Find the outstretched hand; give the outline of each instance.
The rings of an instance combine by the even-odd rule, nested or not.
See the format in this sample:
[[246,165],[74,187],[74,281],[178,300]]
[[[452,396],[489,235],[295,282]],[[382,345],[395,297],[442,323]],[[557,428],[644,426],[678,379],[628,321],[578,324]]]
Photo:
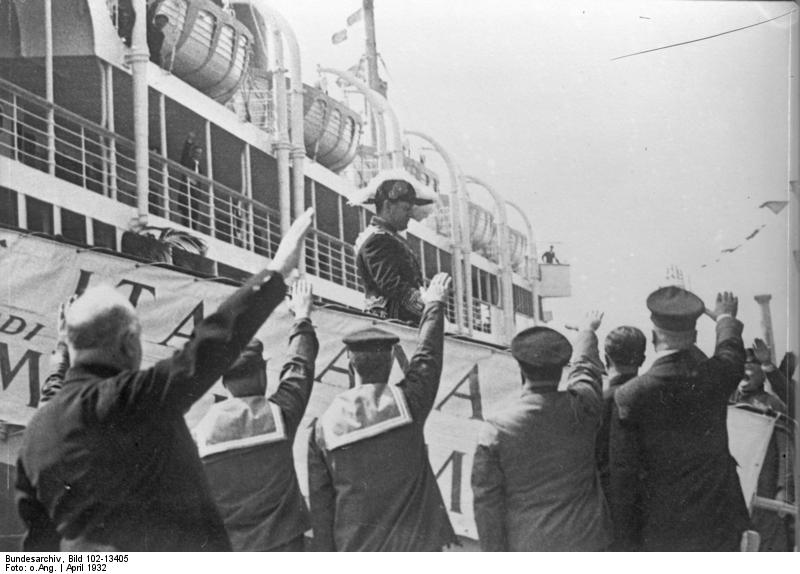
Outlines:
[[313,287],[309,281],[302,279],[298,279],[293,285],[291,289],[291,296],[289,302],[289,307],[297,320],[309,318],[313,307]]
[[73,303],[77,300],[78,296],[74,294],[59,305],[57,323],[56,332],[57,330],[57,344],[60,343],[66,344],[67,327],[66,320],[66,313]]
[[605,313],[595,310],[588,312],[582,321],[579,327],[579,330],[584,331],[584,330],[597,331],[601,324],[604,314]]
[[735,318],[738,311],[738,298],[734,296],[732,292],[726,292],[718,293],[716,298],[714,310],[713,311],[707,308],[705,310],[705,314],[716,321],[720,315],[727,314]]
[[303,248],[306,234],[312,223],[312,219],[314,212],[314,208],[309,208],[299,217],[293,222],[287,233],[282,239],[273,259],[267,268],[280,274],[285,278],[298,266]]
[[432,279],[428,288],[423,291],[422,300],[427,304],[433,302],[439,302],[446,303],[452,280],[449,274],[445,273],[438,273]]
[[759,338],[754,339],[753,351],[754,355],[758,362],[762,364],[770,363],[772,359],[770,349],[767,345],[765,341]]

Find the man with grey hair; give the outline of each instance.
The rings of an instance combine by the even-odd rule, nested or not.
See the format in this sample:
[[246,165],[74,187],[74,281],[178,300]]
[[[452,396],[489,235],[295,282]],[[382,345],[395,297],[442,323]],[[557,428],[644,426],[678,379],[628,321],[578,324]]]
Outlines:
[[141,371],[142,348],[139,322],[129,301],[110,286],[89,288],[66,313],[66,340],[71,362],[62,387],[31,419],[19,456],[16,488],[18,511],[28,529],[23,545],[25,551],[230,551],[230,542],[207,485],[196,449],[183,416],[227,369],[285,295],[284,279],[297,265],[313,210],[308,211],[294,222],[267,268],[255,275],[196,326],[189,343],[171,357]]

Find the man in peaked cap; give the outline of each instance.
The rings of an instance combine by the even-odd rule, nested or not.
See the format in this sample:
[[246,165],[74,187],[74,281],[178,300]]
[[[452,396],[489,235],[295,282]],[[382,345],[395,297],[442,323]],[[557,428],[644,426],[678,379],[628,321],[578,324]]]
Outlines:
[[424,306],[420,292],[423,281],[418,257],[400,233],[407,228],[414,206],[431,204],[433,200],[424,198],[417,191],[418,184],[409,176],[400,171],[392,171],[378,184],[373,196],[365,198],[362,203],[375,203],[377,215],[373,217],[369,226],[360,234],[355,243],[358,272],[365,289],[365,310],[382,318],[391,318],[418,324]]
[[[611,541],[608,511],[599,483],[594,457],[596,434],[603,414],[601,370],[596,332],[603,315],[594,311],[588,315],[578,335],[574,349],[563,335],[547,327],[535,327],[522,331],[512,341],[511,352],[519,364],[522,377],[522,394],[517,403],[488,419],[480,429],[472,470],[474,510],[481,548],[485,551],[592,551],[604,549]],[[572,363],[564,392],[559,391],[559,381],[571,355]]]
[[312,285],[303,279],[293,285],[290,307],[296,317],[289,335],[289,347],[277,390],[267,399],[266,363],[263,358],[263,343],[254,338],[221,379],[233,398],[214,404],[193,431],[210,489],[222,517],[233,548],[237,551],[302,551],[304,546],[304,532],[310,528],[308,512],[300,490],[294,467],[293,443],[311,394],[318,343],[310,318],[312,307]]
[[442,272],[433,278],[423,297],[425,304],[419,332],[419,344],[400,383],[387,385],[393,362],[392,348],[399,338],[378,328],[354,333],[345,338],[356,386],[338,396],[314,424],[309,439],[308,466],[314,549],[321,551],[439,551],[445,545],[457,542],[429,461],[423,433],[425,422],[433,406],[441,375],[443,354],[443,316],[450,278]]
[[[728,399],[743,377],[745,352],[741,336],[743,326],[736,318],[739,300],[728,292],[718,294],[713,311],[707,310],[699,297],[679,287],[671,286],[654,291],[647,299],[653,325],[653,341],[656,358],[649,371],[625,384],[615,394],[617,410],[612,417],[610,451],[611,508],[615,531],[615,544],[622,550],[671,551],[738,551],[742,533],[749,527],[749,517],[736,469],[736,462],[729,453],[726,422]],[[713,357],[707,358],[695,345],[696,336],[695,323],[704,312],[716,321],[716,348]]]

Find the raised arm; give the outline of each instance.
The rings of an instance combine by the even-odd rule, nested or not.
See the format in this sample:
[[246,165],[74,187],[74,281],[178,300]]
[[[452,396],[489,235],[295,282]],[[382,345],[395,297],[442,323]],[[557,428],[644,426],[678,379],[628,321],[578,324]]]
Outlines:
[[56,346],[51,355],[50,360],[50,371],[40,390],[40,396],[39,405],[46,403],[60,392],[66,373],[70,366],[70,360],[68,347],[66,341],[66,311],[76,298],[75,294],[65,302],[59,305],[56,330],[57,334]]
[[587,314],[579,329],[579,333],[574,343],[570,371],[568,376],[567,391],[579,397],[585,408],[588,412],[599,413],[602,408],[602,377],[603,367],[600,359],[596,331],[599,327],[604,314],[596,310]]
[[188,343],[170,359],[161,361],[145,371],[125,371],[101,388],[97,404],[98,417],[110,417],[122,414],[134,418],[140,414],[151,414],[154,409],[173,409],[183,413],[209,389],[224,373],[274,309],[284,300],[285,292],[284,278],[297,266],[314,210],[310,209],[295,221],[281,242],[273,260],[265,270],[255,275],[222,303],[216,311],[197,324]]
[[425,306],[419,329],[419,344],[411,359],[404,379],[399,385],[403,390],[414,421],[424,421],[431,411],[439,386],[441,376],[443,359],[444,321],[444,307],[451,282],[450,276],[445,273],[438,273],[431,281],[430,285],[424,294]]
[[312,528],[313,532],[312,550],[319,552],[328,552],[335,551],[334,525],[335,515],[335,494],[331,477],[321,448],[317,440],[316,423],[315,419],[309,438],[308,447],[309,502]]
[[784,403],[788,407],[794,404],[794,382],[786,377],[784,373],[774,365],[771,358],[770,349],[762,339],[756,338],[754,342],[753,349],[756,358],[760,363],[773,391]]
[[478,442],[474,455],[471,479],[474,515],[478,533],[481,550],[485,552],[508,551],[508,543],[505,525],[506,508],[504,475],[502,471],[496,446],[497,429],[489,423],[483,423],[479,432]]
[[362,246],[362,253],[369,272],[381,293],[386,294],[391,293],[400,303],[403,308],[416,315],[421,315],[425,304],[422,298],[419,287],[409,280],[411,274],[406,266],[401,264],[402,258],[399,252],[402,248],[392,236],[384,233],[376,233]]
[[718,379],[710,376],[710,380],[715,380],[719,394],[728,397],[736,388],[741,381],[744,374],[745,352],[742,336],[743,324],[736,319],[738,308],[738,298],[728,291],[717,294],[714,310],[705,309],[705,313],[716,322],[716,344],[714,356],[705,363],[704,368],[713,373],[718,373]]
[[304,280],[299,280],[293,285],[290,306],[296,318],[290,333],[288,359],[282,367],[279,387],[268,399],[280,407],[289,436],[294,436],[304,414],[312,391],[315,369],[315,362],[319,347],[316,335],[310,317],[313,305],[313,292],[311,284]]

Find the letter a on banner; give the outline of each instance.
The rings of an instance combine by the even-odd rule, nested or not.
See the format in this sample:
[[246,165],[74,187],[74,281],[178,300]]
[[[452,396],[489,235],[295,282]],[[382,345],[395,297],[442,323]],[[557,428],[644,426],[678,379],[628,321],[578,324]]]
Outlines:
[[[435,409],[441,411],[442,407],[453,397],[469,400],[472,408],[472,419],[483,420],[482,413],[482,406],[479,382],[478,369],[477,363],[470,370],[436,406]],[[460,387],[468,381],[469,383],[469,394],[458,392]]]

